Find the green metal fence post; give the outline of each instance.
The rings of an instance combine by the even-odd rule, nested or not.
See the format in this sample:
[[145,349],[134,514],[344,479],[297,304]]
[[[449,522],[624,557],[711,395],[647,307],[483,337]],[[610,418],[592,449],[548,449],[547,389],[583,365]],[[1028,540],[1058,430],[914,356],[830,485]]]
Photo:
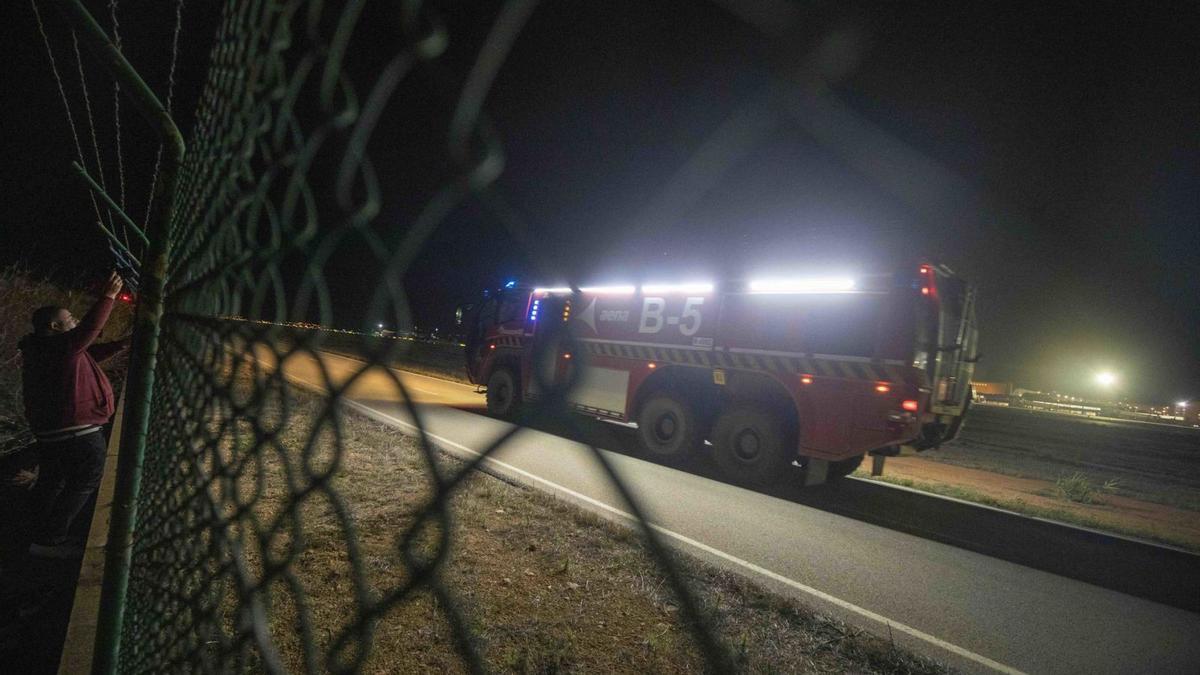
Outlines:
[[135,107],[160,137],[164,151],[146,235],[149,240],[148,250],[140,273],[142,285],[134,322],[134,337],[126,389],[126,400],[108,542],[93,665],[94,673],[112,673],[116,670],[128,588],[133,530],[136,519],[136,505],[147,436],[168,260],[168,231],[173,215],[176,184],[185,149],[183,138],[173,120],[153,92],[113,44],[103,29],[78,0],[57,0],[57,5],[70,24],[81,35],[89,49],[119,83]]

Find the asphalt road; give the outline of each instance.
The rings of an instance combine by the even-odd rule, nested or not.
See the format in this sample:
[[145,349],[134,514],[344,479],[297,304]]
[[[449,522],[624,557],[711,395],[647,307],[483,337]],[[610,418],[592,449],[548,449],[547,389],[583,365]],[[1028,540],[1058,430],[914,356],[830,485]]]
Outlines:
[[[1051,673],[1200,672],[1200,615],[823,511],[796,502],[738,488],[698,475],[643,461],[626,452],[604,452],[656,528],[679,548],[756,578],[772,589],[800,598],[808,604],[964,670]],[[356,378],[346,391],[353,407],[401,427],[412,428],[394,378],[405,384],[430,435],[449,452],[470,456],[510,429],[505,423],[478,415],[484,399],[470,386],[403,372],[374,369]],[[586,446],[558,435],[524,428],[493,455],[490,470],[556,494],[618,519],[630,510]],[[318,389],[341,388],[363,364],[345,357],[326,355],[323,366],[312,357],[296,353],[283,366],[293,381]],[[629,441],[619,430],[610,436],[617,445]],[[274,368],[270,354],[264,349],[259,360]]]

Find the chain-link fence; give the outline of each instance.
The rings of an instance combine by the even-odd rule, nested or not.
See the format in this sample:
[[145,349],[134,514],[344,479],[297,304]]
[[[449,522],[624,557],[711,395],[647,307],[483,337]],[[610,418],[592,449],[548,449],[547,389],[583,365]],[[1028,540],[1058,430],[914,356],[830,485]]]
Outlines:
[[[307,670],[359,671],[370,661],[380,619],[420,593],[432,594],[467,669],[484,670],[468,610],[442,572],[456,527],[449,503],[469,475],[513,436],[506,432],[471,462],[449,465],[419,430],[430,498],[394,537],[405,568],[390,585],[368,580],[359,527],[336,479],[346,453],[343,397],[371,372],[380,372],[419,429],[422,413],[402,380],[384,368],[406,350],[403,341],[363,341],[357,371],[336,376],[322,364],[328,333],[285,327],[297,321],[333,326],[339,299],[330,267],[351,255],[354,268],[374,279],[365,314],[403,327],[412,323],[404,279],[428,241],[468,199],[540,264],[544,278],[581,280],[540,252],[537,229],[524,220],[496,182],[505,165],[504,143],[483,110],[490,89],[537,3],[525,0],[502,2],[464,76],[452,76],[446,49],[455,39],[437,9],[415,0],[389,4],[379,45],[359,42],[366,2],[326,3],[316,0],[226,1],[182,163],[175,167],[169,141],[162,176],[156,168],[146,224],[123,217],[117,205],[96,203],[97,219],[107,227],[114,256],[156,311],[139,311],[140,363],[150,377],[134,381],[126,412],[146,406],[144,438],[127,431],[123,454],[140,457],[131,445],[144,444],[144,456],[121,467],[138,475],[127,491],[135,496],[127,588],[106,595],[117,607],[119,669],[124,671],[285,670],[280,643],[296,643]],[[824,88],[849,56],[844,41],[816,40],[817,50],[797,53],[797,9],[786,2],[727,3],[731,14],[756,30],[775,64],[775,80],[710,133],[638,219],[644,223],[676,220],[783,121],[799,120],[804,129],[919,210],[944,197],[929,190],[955,190],[955,181],[843,108]],[[379,225],[387,194],[405,187],[382,183],[368,152],[381,117],[407,105],[444,109],[440,163],[448,171],[402,227]],[[629,506],[707,665],[717,671],[733,663],[663,546],[609,461],[593,448],[595,459]],[[349,615],[327,623],[312,603],[301,567],[317,521],[334,524],[352,601]],[[282,365],[300,357],[318,364],[320,404],[298,405]],[[565,388],[545,386],[536,415],[567,419]],[[353,81],[346,61],[359,52],[387,52],[367,77]],[[868,146],[888,161],[865,161]]]

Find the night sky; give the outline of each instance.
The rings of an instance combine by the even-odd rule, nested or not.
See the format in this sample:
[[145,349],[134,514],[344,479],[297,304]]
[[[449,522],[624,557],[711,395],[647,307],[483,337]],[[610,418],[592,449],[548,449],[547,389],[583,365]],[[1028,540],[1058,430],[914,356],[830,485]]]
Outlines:
[[[1031,386],[1094,394],[1090,378],[1101,368],[1120,373],[1121,393],[1157,402],[1200,396],[1200,80],[1200,23],[1191,2],[1150,10],[1136,3],[930,3],[908,8],[895,3],[803,3],[773,39],[714,3],[544,2],[533,15],[496,81],[485,108],[505,147],[506,167],[496,189],[535,232],[540,256],[514,243],[488,209],[472,200],[445,220],[405,279],[417,325],[448,324],[455,305],[510,277],[543,282],[547,264],[594,283],[871,271],[919,256],[945,263],[979,284],[982,360],[979,375]],[[28,2],[11,2],[2,9],[4,67],[3,258],[68,280],[102,270],[106,254],[85,193],[70,169],[74,148]],[[442,142],[454,95],[496,14],[497,3],[441,3],[451,37],[451,49],[437,69],[420,72],[396,92],[370,148],[387,196],[376,229],[393,240],[450,172]],[[132,60],[162,92],[172,24],[168,2],[126,2],[120,3],[123,34]],[[175,101],[184,130],[202,79],[217,2],[188,2]],[[395,3],[374,4],[356,36],[348,67],[356,82],[366,83],[399,45],[389,14]],[[341,326],[370,322],[363,297],[378,281],[351,246],[328,266]],[[140,213],[154,148],[127,105],[123,119],[130,210]],[[102,145],[112,162],[111,90],[98,70],[88,70]],[[731,117],[743,120],[741,140],[696,162],[695,154]],[[69,39],[49,4],[44,9],[60,68],[75,67]],[[796,92],[822,92],[816,104]]]

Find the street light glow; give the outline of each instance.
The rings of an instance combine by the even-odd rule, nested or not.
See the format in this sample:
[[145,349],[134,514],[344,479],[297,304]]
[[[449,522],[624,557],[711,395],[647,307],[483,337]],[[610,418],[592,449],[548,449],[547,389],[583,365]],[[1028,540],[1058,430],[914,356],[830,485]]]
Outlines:
[[1188,404],[1188,401],[1184,400],[1176,403],[1176,406],[1180,408],[1186,408]]
[[1105,387],[1111,387],[1116,383],[1117,379],[1116,375],[1111,372],[1105,371],[1097,374],[1095,378],[1097,383]]

